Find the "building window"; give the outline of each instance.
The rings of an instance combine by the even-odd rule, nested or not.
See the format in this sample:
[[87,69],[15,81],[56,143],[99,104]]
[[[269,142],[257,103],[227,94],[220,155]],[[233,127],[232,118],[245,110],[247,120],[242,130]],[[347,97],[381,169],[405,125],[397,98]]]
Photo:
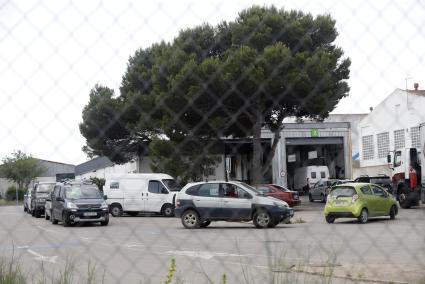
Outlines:
[[377,138],[378,154],[378,158],[386,158],[390,149],[389,148],[389,132],[387,132],[383,133],[377,134]]
[[400,129],[402,130],[395,130],[394,133],[394,143],[395,149],[405,148],[405,140],[404,129]]
[[419,127],[412,127],[410,130],[411,140],[412,144],[412,148],[419,148],[421,147],[420,142],[420,140]]
[[362,146],[363,152],[362,152],[364,161],[365,160],[370,160],[374,158],[374,150],[373,139],[373,135],[362,136]]

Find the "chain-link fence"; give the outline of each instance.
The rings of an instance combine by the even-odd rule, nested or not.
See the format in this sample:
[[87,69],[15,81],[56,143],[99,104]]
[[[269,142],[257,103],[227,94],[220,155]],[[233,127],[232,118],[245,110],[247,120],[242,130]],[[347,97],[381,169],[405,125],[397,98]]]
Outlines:
[[[425,230],[421,162],[424,158],[425,92],[422,88],[425,3],[411,0],[401,3],[394,1],[292,1],[263,3],[255,2],[162,2],[4,1],[0,4],[0,124],[1,152],[3,159],[0,181],[0,252],[0,283],[400,283],[423,283],[425,279]],[[36,157],[36,168],[24,153]],[[25,193],[22,201],[9,201]]]

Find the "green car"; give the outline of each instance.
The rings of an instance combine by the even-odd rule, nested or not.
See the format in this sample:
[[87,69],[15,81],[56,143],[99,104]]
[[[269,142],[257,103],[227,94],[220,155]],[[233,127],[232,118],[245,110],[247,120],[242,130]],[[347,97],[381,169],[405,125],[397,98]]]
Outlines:
[[366,223],[370,217],[387,216],[394,220],[398,212],[398,209],[396,201],[385,189],[375,184],[367,183],[345,183],[347,184],[336,185],[329,193],[324,211],[325,216],[327,223],[333,223],[336,218],[357,218],[360,223]]

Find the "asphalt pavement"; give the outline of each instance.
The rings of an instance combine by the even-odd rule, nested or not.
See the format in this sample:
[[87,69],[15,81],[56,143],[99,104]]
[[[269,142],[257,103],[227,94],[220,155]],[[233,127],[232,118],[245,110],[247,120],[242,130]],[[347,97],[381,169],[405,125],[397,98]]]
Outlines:
[[[374,219],[363,225],[349,219],[337,220],[335,224],[327,224],[322,213],[324,203],[309,203],[303,196],[303,204],[295,209],[293,224],[281,224],[272,229],[256,229],[251,222],[243,223],[213,222],[207,229],[185,230],[179,219],[148,215],[132,217],[111,218],[108,226],[86,225],[65,228],[60,225],[54,225],[42,218],[37,219],[23,212],[23,208],[14,206],[0,207],[0,255],[6,260],[14,259],[32,279],[57,278],[67,269],[73,272],[74,283],[86,282],[87,278],[94,277],[98,283],[164,283],[169,275],[173,278],[173,283],[388,283],[424,283],[425,277],[425,206],[409,209],[400,209],[396,220],[381,218]],[[175,260],[175,273],[171,266],[172,260]]]

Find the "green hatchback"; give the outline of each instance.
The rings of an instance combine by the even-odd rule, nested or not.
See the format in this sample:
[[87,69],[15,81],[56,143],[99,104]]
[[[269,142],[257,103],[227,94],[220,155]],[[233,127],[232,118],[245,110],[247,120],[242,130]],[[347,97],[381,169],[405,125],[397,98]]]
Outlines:
[[375,184],[365,183],[346,183],[334,187],[329,193],[324,211],[325,218],[328,223],[333,223],[336,218],[357,218],[360,223],[366,223],[370,217],[387,216],[394,220],[398,212],[397,202],[385,189]]

